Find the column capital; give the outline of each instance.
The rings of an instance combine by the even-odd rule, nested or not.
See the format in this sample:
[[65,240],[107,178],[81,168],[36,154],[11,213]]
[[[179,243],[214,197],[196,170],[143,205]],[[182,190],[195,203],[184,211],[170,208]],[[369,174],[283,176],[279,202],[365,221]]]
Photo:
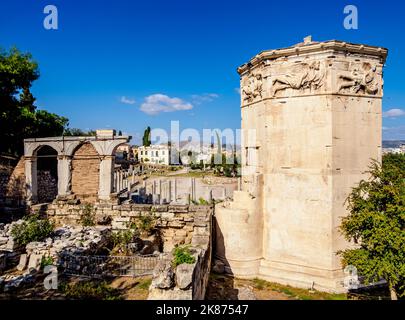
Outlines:
[[64,155],[65,154],[61,155],[58,155],[57,158],[59,160],[72,160],[73,156],[69,155]]
[[100,159],[103,160],[115,160],[115,156],[113,155],[100,155]]
[[35,156],[26,156],[25,155],[24,160],[27,161],[33,162],[37,160],[37,157]]

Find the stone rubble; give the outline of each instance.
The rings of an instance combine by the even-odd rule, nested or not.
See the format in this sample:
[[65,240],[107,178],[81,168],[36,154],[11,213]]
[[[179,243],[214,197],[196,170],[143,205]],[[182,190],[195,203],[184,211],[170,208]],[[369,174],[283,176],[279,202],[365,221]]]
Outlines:
[[15,224],[16,225],[20,224],[24,221],[23,220],[19,220],[8,224],[0,224],[0,252],[2,251],[11,252],[15,251],[18,247],[13,238],[11,235],[11,231]]
[[[58,264],[62,254],[88,255],[93,254],[108,244],[111,228],[103,226],[91,227],[82,227],[64,226],[54,230],[52,236],[40,242],[31,242],[26,245],[25,249],[26,253],[19,254],[19,262],[16,269],[23,273],[18,275],[8,274],[0,277],[0,288],[3,287],[5,292],[35,281],[35,275],[40,269],[43,258],[50,258],[53,264]],[[7,225],[0,224],[0,271],[6,270],[7,264],[7,257],[15,254],[14,250],[18,247],[15,243],[11,234],[12,226],[20,223],[24,220],[20,220]]]

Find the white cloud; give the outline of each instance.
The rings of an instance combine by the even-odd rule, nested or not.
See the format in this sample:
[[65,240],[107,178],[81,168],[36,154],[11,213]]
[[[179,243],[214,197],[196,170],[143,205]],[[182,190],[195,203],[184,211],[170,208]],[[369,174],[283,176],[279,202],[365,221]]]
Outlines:
[[383,132],[383,140],[405,140],[405,126],[400,126],[396,127],[384,127]]
[[135,104],[135,100],[133,99],[128,98],[124,96],[122,96],[120,100],[121,103],[126,104],[132,105]]
[[194,106],[190,103],[186,102],[179,98],[174,97],[172,98],[166,95],[162,94],[154,94],[145,98],[145,102],[141,104],[140,110],[145,113],[151,115],[156,115],[162,112],[171,112],[185,110],[191,110]]
[[206,94],[194,95],[191,96],[193,103],[197,104],[201,104],[205,102],[211,102],[216,99],[219,98],[219,95],[215,93],[204,93]]
[[383,113],[383,117],[392,118],[398,117],[405,116],[405,111],[401,109],[391,109]]

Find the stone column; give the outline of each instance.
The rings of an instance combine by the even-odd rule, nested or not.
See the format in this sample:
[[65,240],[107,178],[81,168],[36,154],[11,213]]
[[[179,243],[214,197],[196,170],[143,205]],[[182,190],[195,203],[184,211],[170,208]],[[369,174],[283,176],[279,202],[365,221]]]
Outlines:
[[177,201],[177,179],[174,179],[173,182],[173,192],[174,190],[173,195],[173,200],[176,201]]
[[123,181],[122,172],[120,171],[118,171],[118,175],[119,179],[118,189],[117,192],[120,192],[122,189]]
[[71,194],[71,189],[72,173],[71,168],[72,158],[69,156],[62,155],[64,156],[58,156],[58,196],[61,197],[66,196]]
[[169,180],[168,183],[168,190],[167,195],[168,193],[168,197],[167,201],[170,203],[172,200],[172,180]]
[[194,201],[196,201],[196,183],[195,178],[191,178],[191,199]]
[[38,190],[37,189],[37,159],[34,157],[26,157],[25,162],[25,167],[26,189],[26,200],[28,205],[31,205],[36,203],[38,199],[37,194]]
[[115,157],[113,156],[104,156],[100,163],[100,170],[99,189],[99,193],[98,195],[100,200],[109,200],[111,194],[113,190],[113,178],[114,170],[113,172],[114,165],[114,161]]
[[113,176],[113,192],[116,192],[118,188],[117,183],[117,173],[118,172],[114,171]]

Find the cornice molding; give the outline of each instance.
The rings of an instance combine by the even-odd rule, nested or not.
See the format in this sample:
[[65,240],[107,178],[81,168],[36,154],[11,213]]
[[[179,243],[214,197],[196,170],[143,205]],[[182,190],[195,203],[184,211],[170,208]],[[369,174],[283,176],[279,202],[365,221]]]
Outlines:
[[369,55],[378,57],[381,59],[381,63],[384,64],[388,54],[388,49],[381,47],[372,46],[361,44],[356,44],[335,40],[323,42],[311,42],[308,44],[301,43],[291,47],[272,50],[266,50],[261,52],[250,60],[249,62],[242,65],[236,71],[241,75],[255,67],[262,62],[268,60],[273,60],[281,57],[296,56],[303,54],[320,53],[328,51],[334,51],[346,53]]

